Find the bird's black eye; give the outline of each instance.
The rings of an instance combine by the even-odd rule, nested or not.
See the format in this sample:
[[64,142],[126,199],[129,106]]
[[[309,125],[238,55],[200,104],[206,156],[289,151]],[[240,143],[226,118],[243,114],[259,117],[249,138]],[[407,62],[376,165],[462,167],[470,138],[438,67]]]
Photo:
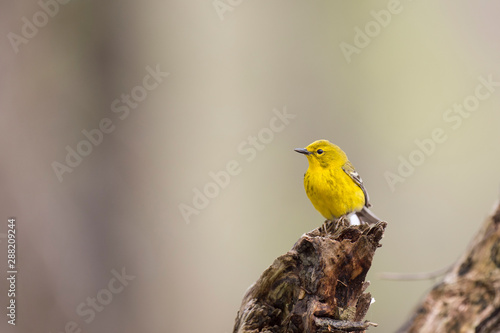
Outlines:
[[318,156],[319,155],[323,154],[324,151],[322,149],[318,149],[317,152]]

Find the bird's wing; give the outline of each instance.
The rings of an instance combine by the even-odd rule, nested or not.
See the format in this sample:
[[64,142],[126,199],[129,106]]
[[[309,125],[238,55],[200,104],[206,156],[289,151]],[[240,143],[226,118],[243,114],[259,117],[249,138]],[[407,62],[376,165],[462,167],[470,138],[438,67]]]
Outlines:
[[343,171],[361,188],[364,194],[365,198],[365,206],[370,208],[371,204],[369,202],[369,197],[367,192],[363,184],[363,182],[361,178],[357,172],[356,171],[353,165],[348,161],[342,166]]

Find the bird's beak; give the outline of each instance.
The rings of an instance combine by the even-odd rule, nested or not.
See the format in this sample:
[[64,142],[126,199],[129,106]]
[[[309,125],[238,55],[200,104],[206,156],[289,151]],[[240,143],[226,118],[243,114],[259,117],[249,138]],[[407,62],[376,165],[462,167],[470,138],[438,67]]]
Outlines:
[[302,148],[297,148],[293,150],[295,151],[302,154],[309,155],[312,153],[307,150],[308,149]]

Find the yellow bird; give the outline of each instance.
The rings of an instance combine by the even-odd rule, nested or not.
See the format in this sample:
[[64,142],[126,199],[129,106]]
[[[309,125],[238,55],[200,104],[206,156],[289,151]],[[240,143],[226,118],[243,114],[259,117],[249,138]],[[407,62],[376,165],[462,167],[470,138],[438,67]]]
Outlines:
[[362,222],[377,223],[380,220],[367,208],[370,207],[369,198],[361,178],[341,148],[333,144],[326,140],[319,140],[312,143],[305,148],[297,148],[295,151],[306,155],[309,163],[308,169],[304,176],[304,185],[307,195],[314,206],[327,220],[333,221],[352,213],[356,213]]

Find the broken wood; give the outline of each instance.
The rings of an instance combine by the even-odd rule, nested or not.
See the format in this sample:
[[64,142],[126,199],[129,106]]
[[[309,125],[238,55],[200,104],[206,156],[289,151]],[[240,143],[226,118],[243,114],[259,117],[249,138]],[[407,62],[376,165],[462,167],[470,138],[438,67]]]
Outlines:
[[351,226],[342,219],[337,222],[331,222],[302,236],[289,252],[277,258],[272,265],[263,272],[261,276],[246,292],[234,326],[234,333],[250,333],[264,332],[268,333],[301,332],[364,332],[368,327],[377,325],[368,321],[363,321],[372,300],[370,293],[364,292],[370,283],[364,280],[372,262],[375,251],[380,245],[387,222]]
[[454,265],[441,282],[434,286],[417,309],[413,316],[398,332],[403,333],[442,333],[466,332],[487,333],[500,332],[500,205],[495,211],[485,222],[479,232],[472,241],[465,253]]

